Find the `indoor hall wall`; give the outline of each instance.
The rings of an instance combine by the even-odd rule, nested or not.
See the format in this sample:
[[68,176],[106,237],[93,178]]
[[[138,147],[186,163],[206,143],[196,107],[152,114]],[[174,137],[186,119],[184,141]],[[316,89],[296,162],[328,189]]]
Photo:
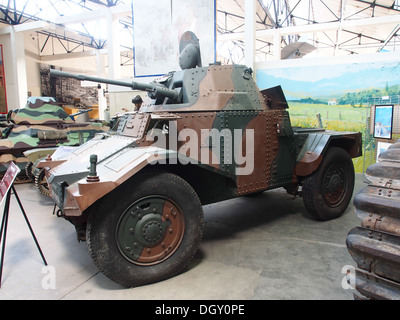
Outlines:
[[[12,46],[11,36],[9,33],[0,35],[0,43],[3,47],[3,56],[4,70],[6,82],[7,102],[8,110],[16,109],[24,106],[26,101],[19,101],[16,93],[19,90],[16,78],[15,70],[16,70],[14,53]],[[40,83],[39,63],[40,57],[37,48],[37,40],[34,33],[27,33],[24,35],[25,57],[25,61],[27,85],[27,92],[21,93],[28,97],[28,93],[32,96],[41,96]]]
[[15,94],[11,94],[17,90],[17,86],[14,72],[13,57],[13,53],[11,49],[11,38],[10,34],[2,34],[0,37],[0,45],[2,45],[3,51],[3,60],[5,80],[6,89],[7,97],[7,104],[8,110],[19,108],[19,104],[18,99]]
[[27,79],[28,95],[34,96],[41,96],[41,84],[39,68],[40,56],[39,54],[37,33],[25,33],[25,61],[26,65]]

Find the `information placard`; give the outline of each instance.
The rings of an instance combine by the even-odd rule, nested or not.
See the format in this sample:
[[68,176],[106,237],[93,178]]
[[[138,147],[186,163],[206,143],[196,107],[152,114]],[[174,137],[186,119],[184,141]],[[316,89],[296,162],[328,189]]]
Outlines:
[[11,162],[5,174],[0,183],[0,206],[1,206],[6,195],[13,183],[18,174],[21,170],[12,162]]

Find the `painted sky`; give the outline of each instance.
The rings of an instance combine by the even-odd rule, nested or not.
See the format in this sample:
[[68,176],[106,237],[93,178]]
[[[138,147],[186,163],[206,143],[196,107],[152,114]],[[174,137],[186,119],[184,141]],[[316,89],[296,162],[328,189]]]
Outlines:
[[338,97],[348,92],[374,88],[381,89],[385,87],[386,83],[390,86],[400,83],[400,62],[378,62],[376,63],[364,63],[340,64],[321,66],[314,66],[294,68],[268,69],[261,69],[257,70],[257,84],[260,89],[281,85],[288,100],[311,97],[316,98],[329,96]]

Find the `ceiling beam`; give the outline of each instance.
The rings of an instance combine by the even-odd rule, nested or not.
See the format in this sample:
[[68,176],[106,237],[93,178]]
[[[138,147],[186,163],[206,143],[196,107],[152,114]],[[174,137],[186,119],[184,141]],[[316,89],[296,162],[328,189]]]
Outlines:
[[392,31],[383,43],[378,49],[377,52],[380,52],[392,39],[400,29],[400,24],[398,24]]
[[339,28],[337,31],[335,48],[334,49],[334,55],[337,55],[339,49],[339,45],[341,41],[341,38],[343,27],[342,23],[344,19],[345,13],[346,4],[346,0],[341,0],[340,16],[339,21]]
[[117,7],[103,8],[89,12],[81,13],[69,16],[64,16],[57,18],[57,24],[61,24],[63,25],[73,23],[79,23],[97,20],[102,18],[106,18],[110,14],[115,17],[121,17],[132,14],[132,9],[130,4],[122,5]]
[[[396,24],[400,23],[400,14],[395,15],[387,15],[379,17],[366,18],[353,20],[345,20],[333,22],[325,23],[318,23],[299,26],[294,26],[279,28],[280,34],[281,36],[306,33],[313,33],[326,31],[333,30],[339,30],[339,27],[348,29],[353,27],[372,26],[377,25],[392,24]],[[218,41],[222,41],[243,40],[245,36],[244,32],[237,32],[239,33],[220,34],[217,38]],[[267,37],[273,37],[276,32],[276,29],[268,29],[266,30],[260,30],[256,31],[256,38]]]
[[376,7],[375,6],[387,9],[395,10],[399,10],[395,8],[395,1],[393,0],[391,5],[390,6],[386,6],[381,4],[377,4],[375,0],[372,1],[358,0],[357,1],[368,4],[372,7]]
[[30,22],[22,24],[7,27],[1,28],[0,29],[0,34],[7,34],[12,32],[12,30],[15,32],[20,32],[31,31],[29,32],[38,31],[44,29],[51,29],[55,26],[51,24],[44,21],[33,21],[35,22]]
[[42,62],[46,62],[62,60],[78,58],[86,57],[91,56],[95,56],[98,52],[101,54],[106,54],[108,50],[104,49],[98,50],[94,49],[92,50],[88,50],[80,52],[75,52],[58,54],[50,55],[44,55],[40,58]]

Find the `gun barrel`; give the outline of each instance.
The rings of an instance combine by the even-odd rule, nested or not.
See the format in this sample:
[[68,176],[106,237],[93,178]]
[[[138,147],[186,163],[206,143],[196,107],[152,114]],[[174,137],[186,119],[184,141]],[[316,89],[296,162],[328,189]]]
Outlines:
[[107,79],[95,77],[83,75],[70,73],[56,70],[52,69],[51,71],[50,69],[50,76],[53,77],[61,77],[72,78],[83,81],[89,81],[102,83],[111,84],[119,86],[123,86],[132,88],[133,90],[133,83],[131,82],[120,81],[118,80]]
[[133,90],[137,90],[146,91],[150,93],[155,97],[159,98],[166,97],[176,101],[180,100],[180,95],[178,91],[169,89],[162,85],[155,83],[151,84],[147,84],[136,82],[129,82],[117,80],[101,78],[83,75],[64,72],[62,71],[51,69],[50,74],[51,77],[63,77],[72,78],[83,81],[90,81],[94,82],[110,84],[118,86],[122,86],[131,88]]

